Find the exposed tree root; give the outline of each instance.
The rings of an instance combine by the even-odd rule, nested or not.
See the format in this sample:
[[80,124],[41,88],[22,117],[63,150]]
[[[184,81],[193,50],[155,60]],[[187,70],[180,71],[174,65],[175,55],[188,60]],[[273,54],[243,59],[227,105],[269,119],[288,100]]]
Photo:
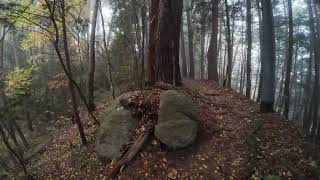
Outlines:
[[151,131],[150,129],[144,129],[144,130],[134,142],[132,146],[130,148],[116,164],[111,172],[111,177],[114,178],[126,167],[129,163],[140,151],[143,147],[145,143],[148,139],[149,135],[150,135]]

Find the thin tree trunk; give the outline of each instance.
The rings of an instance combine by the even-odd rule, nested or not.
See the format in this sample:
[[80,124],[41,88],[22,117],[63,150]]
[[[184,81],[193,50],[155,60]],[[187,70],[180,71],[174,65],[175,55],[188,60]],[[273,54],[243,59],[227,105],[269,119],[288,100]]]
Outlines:
[[2,138],[2,140],[5,145],[8,149],[17,159],[22,168],[25,175],[29,175],[28,174],[23,158],[21,157],[20,156],[14,149],[15,148],[12,148],[8,140],[8,139],[5,134],[4,130],[1,125],[0,123],[0,134]]
[[83,145],[86,145],[87,143],[82,123],[80,119],[78,108],[78,103],[76,99],[76,93],[74,88],[74,84],[72,83],[70,79],[73,79],[73,75],[71,67],[71,61],[69,53],[68,44],[67,30],[66,26],[65,13],[65,4],[64,0],[62,0],[61,4],[62,20],[62,27],[64,51],[66,63],[66,65],[68,72],[70,78],[68,83],[69,85],[70,92],[72,105],[73,106],[73,110],[75,121],[77,124],[79,132],[82,142]]
[[[99,9],[101,17],[101,20],[103,32],[103,42],[105,54],[107,63],[109,79],[110,83],[110,91],[111,89],[113,99],[115,99],[115,93],[113,79],[112,73],[111,64],[108,51],[109,47],[109,45],[106,38],[106,33],[104,19],[102,12],[101,2],[100,1]],[[110,38],[109,36],[111,36],[112,26],[109,26],[108,42]],[[110,18],[113,19],[114,15]],[[112,20],[111,21],[112,24]]]
[[180,41],[181,54],[182,66],[182,75],[183,77],[187,77],[188,76],[187,67],[187,60],[186,55],[185,40],[183,26],[183,19],[180,21],[182,21],[181,26]]
[[3,25],[2,30],[2,36],[1,36],[2,38],[0,44],[0,68],[1,70],[4,66],[4,49],[5,35],[6,35],[5,32],[5,28]]
[[205,43],[206,37],[205,39],[206,27],[206,16],[205,14],[201,14],[200,27],[200,79],[204,79],[204,71],[205,67],[204,69],[205,63],[204,65],[205,61]]
[[187,16],[188,34],[189,56],[189,68],[190,66],[189,78],[194,79],[195,77],[195,67],[193,45],[194,32],[193,31],[191,19],[191,10],[192,4],[191,6],[189,2],[187,8],[186,12]]
[[225,5],[226,23],[227,31],[226,35],[227,45],[228,63],[226,73],[227,73],[226,78],[224,84],[225,87],[231,88],[232,69],[232,49],[231,38],[230,21],[229,7],[228,2],[229,1],[225,0]]
[[252,25],[251,6],[251,0],[246,0],[247,2],[247,79],[246,92],[246,96],[249,98],[251,98],[251,58],[252,40],[252,29],[251,31]]
[[96,0],[95,2],[95,6],[94,6],[92,19],[91,24],[90,45],[89,43],[89,63],[88,82],[87,90],[88,96],[87,94],[88,103],[90,110],[93,111],[95,110],[94,95],[94,83],[95,67],[95,63],[96,59],[95,54],[95,37],[96,33],[97,17],[100,0]]
[[21,67],[21,66],[18,55],[18,51],[16,41],[17,41],[15,32],[13,32],[12,35],[12,45],[14,57],[15,63],[15,67],[19,67],[17,68]]
[[286,65],[285,83],[284,90],[284,96],[285,100],[284,107],[284,117],[288,119],[289,110],[290,106],[290,90],[291,74],[292,68],[293,50],[293,25],[292,8],[292,4],[291,0],[288,0],[288,8],[289,26],[289,30],[288,49],[288,57]]

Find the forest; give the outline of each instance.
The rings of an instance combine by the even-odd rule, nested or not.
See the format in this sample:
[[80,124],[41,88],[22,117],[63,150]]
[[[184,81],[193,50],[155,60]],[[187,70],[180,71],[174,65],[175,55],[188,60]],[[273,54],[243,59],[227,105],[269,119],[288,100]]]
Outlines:
[[0,0],[0,179],[241,179],[264,180],[297,179],[320,179],[320,0]]

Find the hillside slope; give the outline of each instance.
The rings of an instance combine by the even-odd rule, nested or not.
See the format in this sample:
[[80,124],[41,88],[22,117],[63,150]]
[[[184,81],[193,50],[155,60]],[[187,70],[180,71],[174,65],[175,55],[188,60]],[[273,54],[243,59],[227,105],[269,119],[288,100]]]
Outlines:
[[[258,106],[255,102],[249,100],[245,97],[223,87],[204,81],[185,81],[184,87],[177,89],[192,98],[197,108],[201,118],[199,135],[195,144],[185,149],[177,151],[172,151],[163,146],[152,136],[143,150],[118,176],[122,179],[169,179],[246,179],[250,178],[257,179],[270,175],[294,179],[298,177],[307,177],[316,179],[317,163],[306,156],[305,141],[301,132],[276,114],[260,114]],[[80,147],[75,125],[65,127],[60,131],[56,133],[55,137],[40,154],[32,158],[29,163],[28,169],[35,178],[46,178],[50,177],[67,179],[88,178],[108,178],[113,163],[106,164],[99,162],[93,149],[94,135],[96,127],[89,122],[86,113],[82,113],[82,117],[86,122],[86,132],[90,139],[91,145],[86,148]],[[104,109],[108,102],[100,103],[99,110]],[[161,88],[151,90],[157,95]]]

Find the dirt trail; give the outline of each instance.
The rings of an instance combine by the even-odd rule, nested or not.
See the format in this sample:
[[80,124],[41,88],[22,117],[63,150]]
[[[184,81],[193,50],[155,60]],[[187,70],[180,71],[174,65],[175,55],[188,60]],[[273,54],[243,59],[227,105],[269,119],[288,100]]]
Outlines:
[[[197,107],[201,118],[199,135],[194,146],[178,151],[171,151],[161,145],[154,137],[150,138],[148,145],[142,151],[119,176],[120,179],[236,179],[261,178],[267,175],[279,175],[288,179],[294,179],[300,175],[311,175],[315,167],[310,160],[304,158],[303,139],[299,130],[290,125],[277,115],[273,114],[260,114],[256,103],[232,91],[206,81],[184,81],[185,87],[181,91],[192,98],[194,103]],[[48,177],[59,177],[64,179],[91,178],[106,178],[110,170],[110,164],[104,165],[98,161],[91,145],[83,151],[76,142],[80,141],[73,132],[76,132],[75,126],[71,126],[57,134],[57,139],[50,143],[44,153],[32,160],[29,168],[35,177],[41,178]],[[87,125],[87,133],[94,142],[93,135],[95,127]]]

